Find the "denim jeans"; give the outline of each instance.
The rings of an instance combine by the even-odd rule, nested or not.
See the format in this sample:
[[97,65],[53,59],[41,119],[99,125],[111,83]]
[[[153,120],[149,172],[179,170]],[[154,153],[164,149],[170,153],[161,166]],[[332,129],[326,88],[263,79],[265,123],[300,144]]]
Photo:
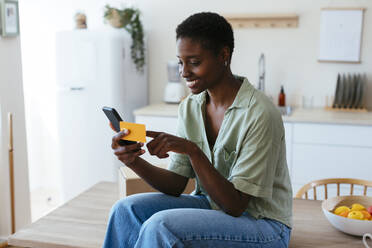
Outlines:
[[222,247],[226,248],[249,247],[264,247],[271,248],[288,247],[291,229],[285,225],[277,221],[269,219],[256,219],[245,213],[239,217],[233,217],[221,211],[211,210],[209,203],[205,196],[195,195],[183,195],[176,197],[160,193],[144,193],[129,196],[117,202],[112,208],[109,219],[106,235],[103,246],[104,248],[129,247],[140,247],[151,248],[172,247],[176,248],[187,247],[211,247],[215,248]]

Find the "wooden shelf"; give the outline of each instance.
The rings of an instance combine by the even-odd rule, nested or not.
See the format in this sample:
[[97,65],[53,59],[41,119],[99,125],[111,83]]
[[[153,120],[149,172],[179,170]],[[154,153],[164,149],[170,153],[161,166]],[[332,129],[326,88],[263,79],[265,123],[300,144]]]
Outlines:
[[295,14],[240,14],[242,15],[236,14],[231,15],[227,14],[223,16],[229,21],[233,28],[297,28],[298,26],[299,16]]

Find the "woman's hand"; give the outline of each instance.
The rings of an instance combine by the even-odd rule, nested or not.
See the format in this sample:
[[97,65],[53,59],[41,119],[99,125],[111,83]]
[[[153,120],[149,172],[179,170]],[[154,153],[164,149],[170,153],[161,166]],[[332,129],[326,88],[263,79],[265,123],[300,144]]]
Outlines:
[[124,129],[123,131],[117,133],[112,139],[112,144],[111,146],[114,151],[114,153],[118,158],[121,161],[126,165],[129,166],[133,165],[137,157],[145,153],[145,150],[141,149],[141,147],[145,144],[141,143],[138,143],[129,145],[121,146],[119,145],[119,141],[124,137],[129,134],[128,130]]
[[183,154],[189,154],[194,148],[194,143],[185,139],[176,136],[161,132],[147,131],[145,135],[154,139],[147,144],[148,151],[151,155],[155,155],[160,158],[164,158],[169,157],[168,152],[173,152]]

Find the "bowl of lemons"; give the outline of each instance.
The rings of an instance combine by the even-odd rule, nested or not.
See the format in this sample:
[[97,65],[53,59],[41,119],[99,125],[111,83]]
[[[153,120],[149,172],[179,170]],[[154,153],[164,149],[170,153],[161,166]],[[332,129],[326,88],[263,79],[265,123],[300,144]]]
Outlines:
[[339,230],[343,232],[351,235],[362,236],[366,233],[372,233],[372,197],[364,196],[339,196],[335,197],[322,201],[322,209],[325,216],[332,226]]

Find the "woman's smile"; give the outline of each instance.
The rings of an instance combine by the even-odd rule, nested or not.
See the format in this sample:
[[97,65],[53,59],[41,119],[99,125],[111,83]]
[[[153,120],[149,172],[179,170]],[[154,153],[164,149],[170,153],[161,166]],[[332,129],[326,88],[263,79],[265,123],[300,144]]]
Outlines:
[[196,80],[192,81],[187,81],[186,83],[187,87],[189,87],[191,89],[197,88],[198,84],[199,84],[200,80]]

